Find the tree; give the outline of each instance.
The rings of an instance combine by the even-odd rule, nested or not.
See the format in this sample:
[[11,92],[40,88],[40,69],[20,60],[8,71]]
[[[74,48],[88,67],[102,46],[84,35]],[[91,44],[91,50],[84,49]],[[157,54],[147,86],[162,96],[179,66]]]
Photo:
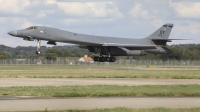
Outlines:
[[0,59],[5,59],[9,58],[9,57],[8,53],[4,52],[1,52],[0,55]]
[[48,49],[46,52],[46,54],[51,53],[55,54],[59,57],[63,57],[63,54],[61,50],[57,49]]
[[72,54],[70,50],[66,49],[62,51],[63,53],[63,57],[67,57],[72,56]]
[[49,60],[56,60],[57,56],[55,53],[46,53],[45,56],[46,59]]

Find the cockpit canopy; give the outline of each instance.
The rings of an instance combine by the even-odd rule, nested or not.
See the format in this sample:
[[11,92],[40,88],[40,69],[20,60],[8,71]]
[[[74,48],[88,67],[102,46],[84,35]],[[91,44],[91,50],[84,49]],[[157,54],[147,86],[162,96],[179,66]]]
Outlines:
[[35,26],[33,26],[25,29],[30,30],[39,29]]

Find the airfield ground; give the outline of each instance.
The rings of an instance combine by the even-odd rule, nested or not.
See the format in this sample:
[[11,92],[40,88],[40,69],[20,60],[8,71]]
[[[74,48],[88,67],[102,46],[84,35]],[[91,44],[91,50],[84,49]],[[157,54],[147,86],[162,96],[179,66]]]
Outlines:
[[[49,111],[47,110],[49,112],[199,112],[200,110],[200,108],[196,108],[180,109],[174,109],[164,108],[160,108],[144,109],[140,109],[124,108],[115,108],[111,109],[107,108],[108,109],[88,109],[80,110],[76,109],[72,110],[65,110],[61,111],[55,110]],[[42,111],[45,112],[46,110]]]
[[[148,68],[144,66],[136,67],[138,66],[130,66],[84,65],[75,66],[65,65],[21,65],[19,66],[0,66],[0,105],[1,103],[0,111],[18,110],[19,111],[37,111],[30,105],[41,105],[39,110],[51,109],[56,110],[69,110],[66,105],[70,103],[69,98],[73,104],[72,112],[93,111],[97,112],[102,111],[109,112],[120,111],[134,111],[138,112],[143,111],[154,112],[158,111],[161,112],[172,111],[176,112],[181,111],[200,111],[200,66],[160,66],[153,68]],[[120,101],[111,107],[103,106],[102,99],[102,95],[106,101],[112,99],[114,97],[120,100],[125,100],[121,104]],[[88,105],[96,104],[94,102],[98,103],[95,106],[90,108]],[[129,98],[136,102],[126,102]],[[15,97],[25,97],[27,99],[19,99]],[[81,96],[86,101],[78,100]],[[152,108],[154,109],[136,109],[138,108]],[[117,102],[117,100],[113,100],[110,104]],[[88,100],[98,98],[92,102]],[[59,97],[62,97],[61,100],[55,100]],[[23,104],[22,108],[17,104]],[[174,109],[176,108],[188,108],[186,109]],[[85,107],[80,104],[87,104]],[[125,108],[115,108],[116,107],[127,107]],[[102,109],[104,108],[112,108],[114,109]],[[47,103],[51,100],[51,104]],[[176,101],[176,105],[172,103]],[[137,101],[133,98],[136,97]],[[150,99],[154,97],[154,100]],[[153,106],[152,104],[158,104]],[[82,110],[84,109],[90,109],[88,110]],[[126,104],[131,106],[126,106]],[[94,109],[99,108],[101,109]]]
[[[152,108],[159,108],[157,107],[169,108],[171,108],[167,110],[178,110],[181,112],[183,112],[179,110],[195,110],[197,111],[195,112],[199,112],[200,108],[195,108],[199,106],[200,102],[200,98],[196,97],[186,97],[188,98],[183,97],[179,98],[180,97],[87,97],[79,98],[81,97],[75,98],[47,98],[27,97],[0,97],[0,104],[1,111],[7,110],[14,111],[18,110],[19,111],[25,111],[29,110],[38,112],[38,110],[42,110],[44,111],[45,109],[50,110],[56,110],[60,112],[59,110],[74,110],[69,112],[73,112],[78,109],[81,110],[86,109],[88,109],[83,112],[87,112],[87,110],[91,110],[100,109],[104,112],[104,109],[101,108],[110,108],[114,111],[110,111],[112,112],[121,112],[121,110],[119,109],[113,109],[111,108],[122,107],[127,108],[126,111],[128,108],[132,108],[133,110],[140,109],[146,109],[146,112]],[[163,111],[158,111],[159,109],[155,112],[161,112]],[[181,109],[176,109],[178,108],[183,108]],[[189,109],[189,108],[193,108],[194,109]]]
[[62,65],[56,65],[36,66],[29,66],[23,65],[25,66],[0,66],[0,78],[138,78],[169,79],[200,79],[200,67],[196,66],[188,67],[183,66],[179,67],[175,66],[174,67],[162,66],[154,68],[141,67],[129,66],[96,66],[91,65],[87,66],[72,66],[66,65],[68,66]]

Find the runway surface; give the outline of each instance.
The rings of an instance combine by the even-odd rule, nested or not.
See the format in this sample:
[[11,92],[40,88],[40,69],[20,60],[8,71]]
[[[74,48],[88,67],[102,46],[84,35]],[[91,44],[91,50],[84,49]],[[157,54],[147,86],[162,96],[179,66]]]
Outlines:
[[180,85],[195,84],[200,85],[200,80],[196,79],[142,79],[116,78],[0,78],[0,87],[4,87],[19,86],[55,86],[74,85],[79,85],[83,86],[92,85],[117,85],[121,86],[124,85],[132,86],[147,85],[169,85],[178,84],[176,85],[182,84]]
[[[0,96],[0,111],[25,111],[44,110],[47,108],[48,110],[55,109],[63,110],[68,109],[84,109],[105,108],[124,107],[131,108],[154,108],[158,107],[173,108],[187,108],[200,107],[200,97],[110,97],[78,98],[44,98],[21,96],[18,97]],[[0,87],[23,86],[53,86],[76,85],[80,85],[84,86],[91,85],[120,85],[118,86],[126,85],[130,86],[147,85],[168,85],[179,84],[183,85],[192,84],[196,84],[200,85],[200,80],[196,79],[139,79],[119,78],[0,78]]]
[[44,110],[47,108],[48,110],[52,110],[59,109],[57,110],[74,109],[85,109],[106,108],[125,107],[130,108],[154,108],[158,107],[171,108],[187,108],[200,107],[200,97],[186,97],[181,98],[175,97],[110,97],[90,98],[46,98],[20,97],[0,97],[0,110],[3,111],[29,111],[40,110]]

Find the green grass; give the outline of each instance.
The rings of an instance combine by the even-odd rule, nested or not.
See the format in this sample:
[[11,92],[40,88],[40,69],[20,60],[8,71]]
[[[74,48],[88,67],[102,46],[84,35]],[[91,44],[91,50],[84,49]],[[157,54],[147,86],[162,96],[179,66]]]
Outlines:
[[161,97],[166,96],[196,96],[200,97],[200,85],[157,85],[133,86],[122,86],[104,85],[96,85],[92,86],[61,86],[57,87],[53,86],[48,86],[36,87],[38,86],[30,87],[32,86],[24,87],[0,87],[0,95],[2,96],[6,95],[11,96],[30,96],[49,97],[99,97],[118,96],[122,96],[120,97],[129,96],[157,96]]
[[[122,108],[110,108],[112,109],[107,108],[105,109],[84,109],[80,110],[82,109],[66,110],[49,110],[47,109],[43,111],[38,111],[41,112],[200,112],[200,108],[183,108],[177,109],[161,108],[154,108],[138,109]],[[39,112],[37,111],[29,111],[32,112]]]
[[49,66],[0,66],[0,78],[25,78],[23,77],[30,78],[153,78],[162,79],[160,78],[167,79],[200,79],[200,67],[192,67],[190,68],[186,67],[182,67],[176,68],[178,67],[170,68],[172,67],[165,68],[167,67],[153,68],[154,69],[144,67],[124,66],[126,67],[120,66],[96,66],[98,65],[92,66],[93,65],[88,66],[84,65],[78,66],[53,65],[51,66],[47,65]]

